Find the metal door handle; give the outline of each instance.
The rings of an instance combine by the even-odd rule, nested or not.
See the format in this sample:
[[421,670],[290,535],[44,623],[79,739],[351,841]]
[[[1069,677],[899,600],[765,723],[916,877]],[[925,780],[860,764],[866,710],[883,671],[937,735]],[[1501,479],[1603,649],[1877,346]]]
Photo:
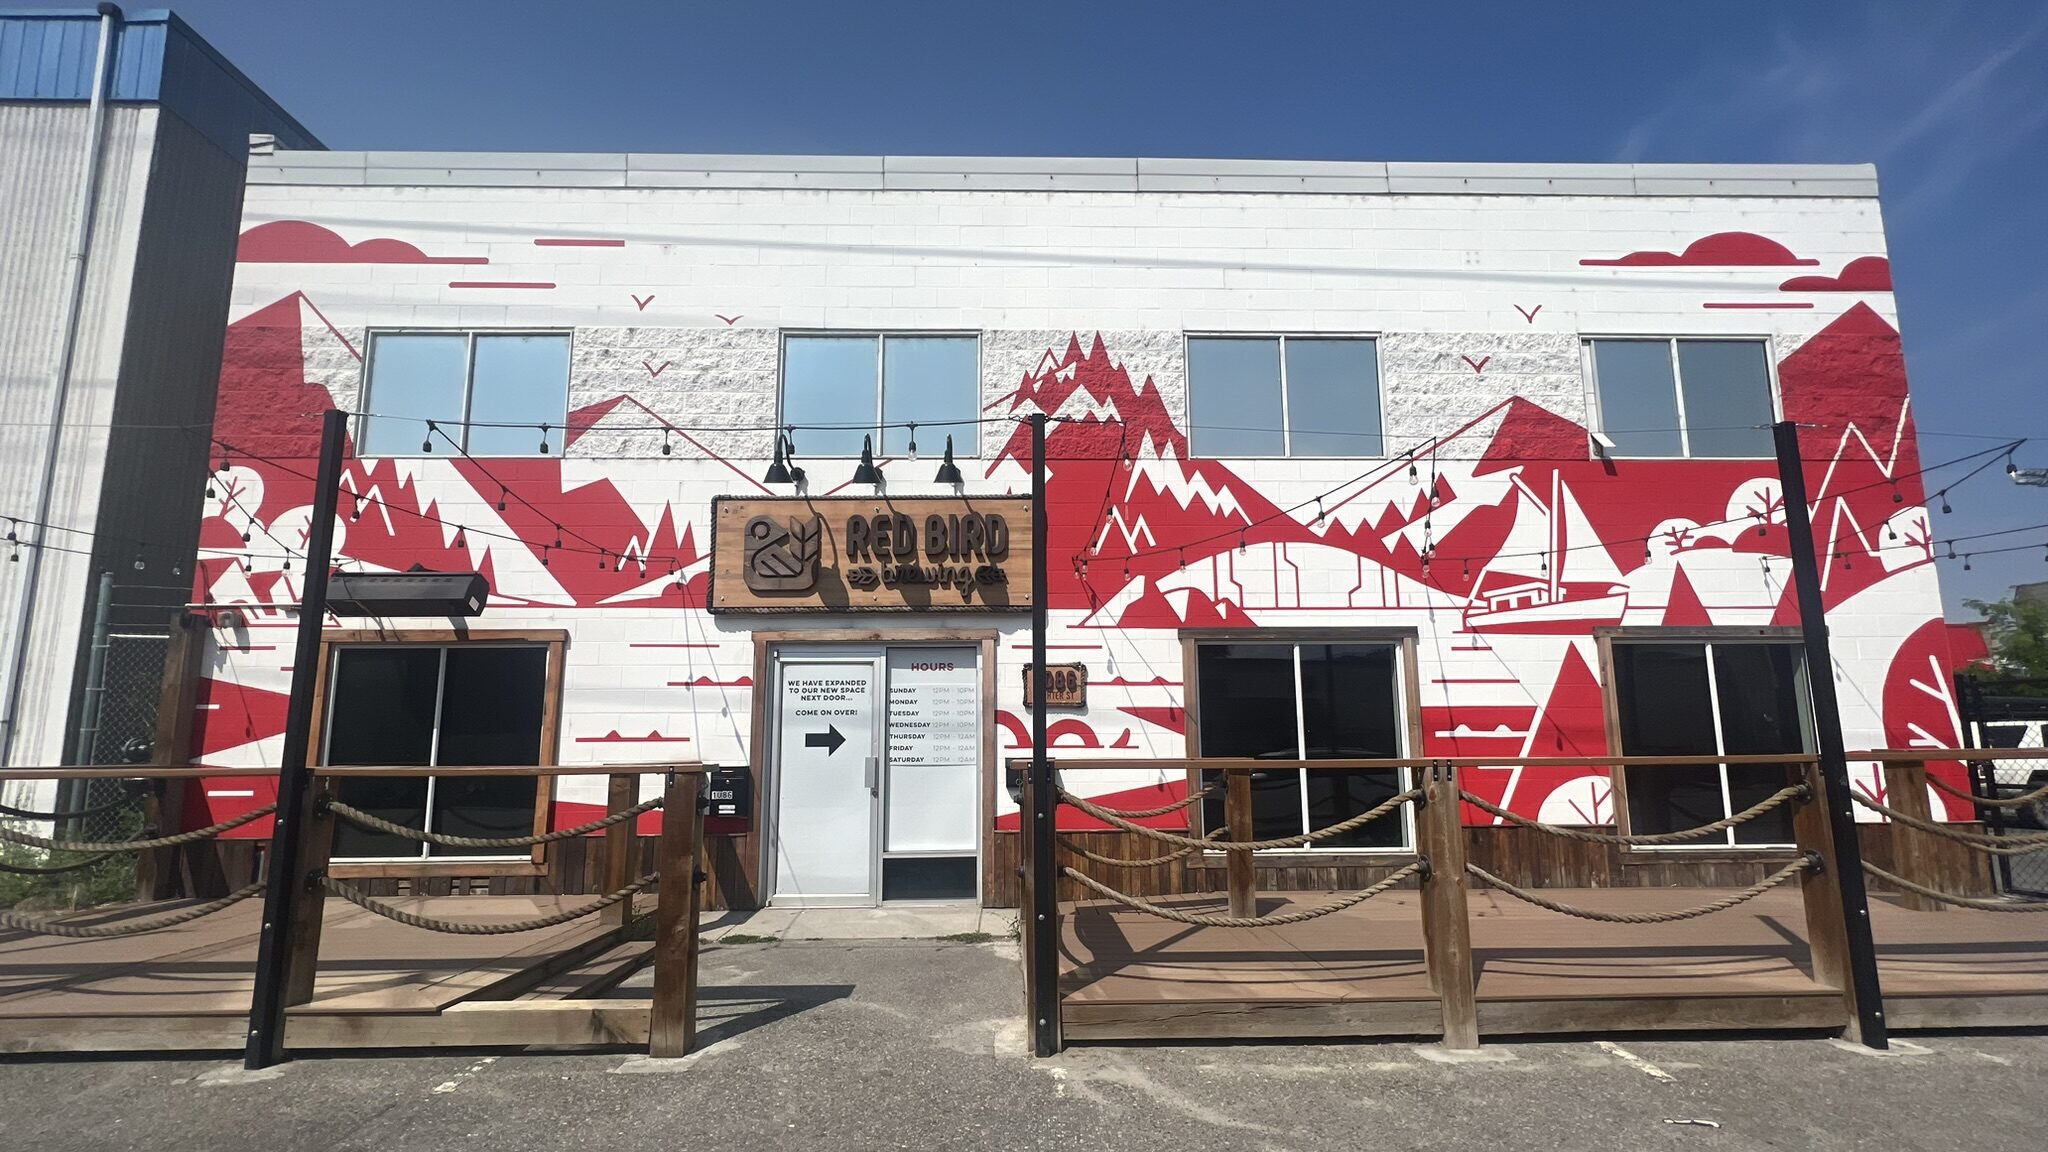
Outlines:
[[865,783],[872,796],[879,796],[879,758],[871,755],[865,758]]

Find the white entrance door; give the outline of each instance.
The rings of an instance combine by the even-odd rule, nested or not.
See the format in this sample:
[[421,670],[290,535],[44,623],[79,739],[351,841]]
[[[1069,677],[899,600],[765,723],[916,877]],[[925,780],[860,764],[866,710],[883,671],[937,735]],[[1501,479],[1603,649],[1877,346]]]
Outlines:
[[776,809],[769,842],[774,875],[771,904],[803,906],[865,906],[877,903],[877,831],[881,780],[882,652],[878,648],[817,650],[783,649],[777,653],[774,744]]

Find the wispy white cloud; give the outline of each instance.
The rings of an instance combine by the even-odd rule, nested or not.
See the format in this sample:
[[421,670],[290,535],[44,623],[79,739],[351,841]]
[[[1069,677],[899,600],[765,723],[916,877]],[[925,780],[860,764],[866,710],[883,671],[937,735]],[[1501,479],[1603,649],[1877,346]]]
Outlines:
[[1876,8],[1858,22],[1841,22],[1822,32],[1780,27],[1753,56],[1711,58],[1675,81],[1663,100],[1626,129],[1614,152],[1619,160],[1871,161],[1883,164],[1894,215],[1935,209],[1985,165],[2033,143],[2048,124],[2048,67],[2036,66],[2048,52],[2048,8],[2014,28],[2016,8],[1983,6],[1955,8]]

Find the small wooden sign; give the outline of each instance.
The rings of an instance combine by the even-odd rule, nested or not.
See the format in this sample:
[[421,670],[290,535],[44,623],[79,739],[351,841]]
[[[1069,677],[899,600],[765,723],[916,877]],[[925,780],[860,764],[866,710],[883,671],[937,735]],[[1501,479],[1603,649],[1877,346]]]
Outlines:
[[1031,504],[1027,497],[850,497],[718,498],[713,501],[712,565],[707,607],[712,611],[797,612],[1027,611],[1032,607]]
[[[1086,708],[1087,666],[1082,663],[1047,664],[1046,670],[1049,689],[1046,702],[1048,708]],[[1027,664],[1023,669],[1024,705],[1027,709],[1033,707],[1036,698],[1033,668]]]

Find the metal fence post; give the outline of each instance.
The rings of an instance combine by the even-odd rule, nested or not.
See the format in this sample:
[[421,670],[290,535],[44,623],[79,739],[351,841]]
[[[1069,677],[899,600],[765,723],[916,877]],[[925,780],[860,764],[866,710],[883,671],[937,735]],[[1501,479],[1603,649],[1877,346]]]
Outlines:
[[1876,1050],[1889,1048],[1860,847],[1847,774],[1846,751],[1836,691],[1818,564],[1813,540],[1797,423],[1787,420],[1773,426],[1805,656],[1827,820],[1832,841],[1835,886],[1840,897],[1854,1014],[1851,1024],[1855,1039]]

